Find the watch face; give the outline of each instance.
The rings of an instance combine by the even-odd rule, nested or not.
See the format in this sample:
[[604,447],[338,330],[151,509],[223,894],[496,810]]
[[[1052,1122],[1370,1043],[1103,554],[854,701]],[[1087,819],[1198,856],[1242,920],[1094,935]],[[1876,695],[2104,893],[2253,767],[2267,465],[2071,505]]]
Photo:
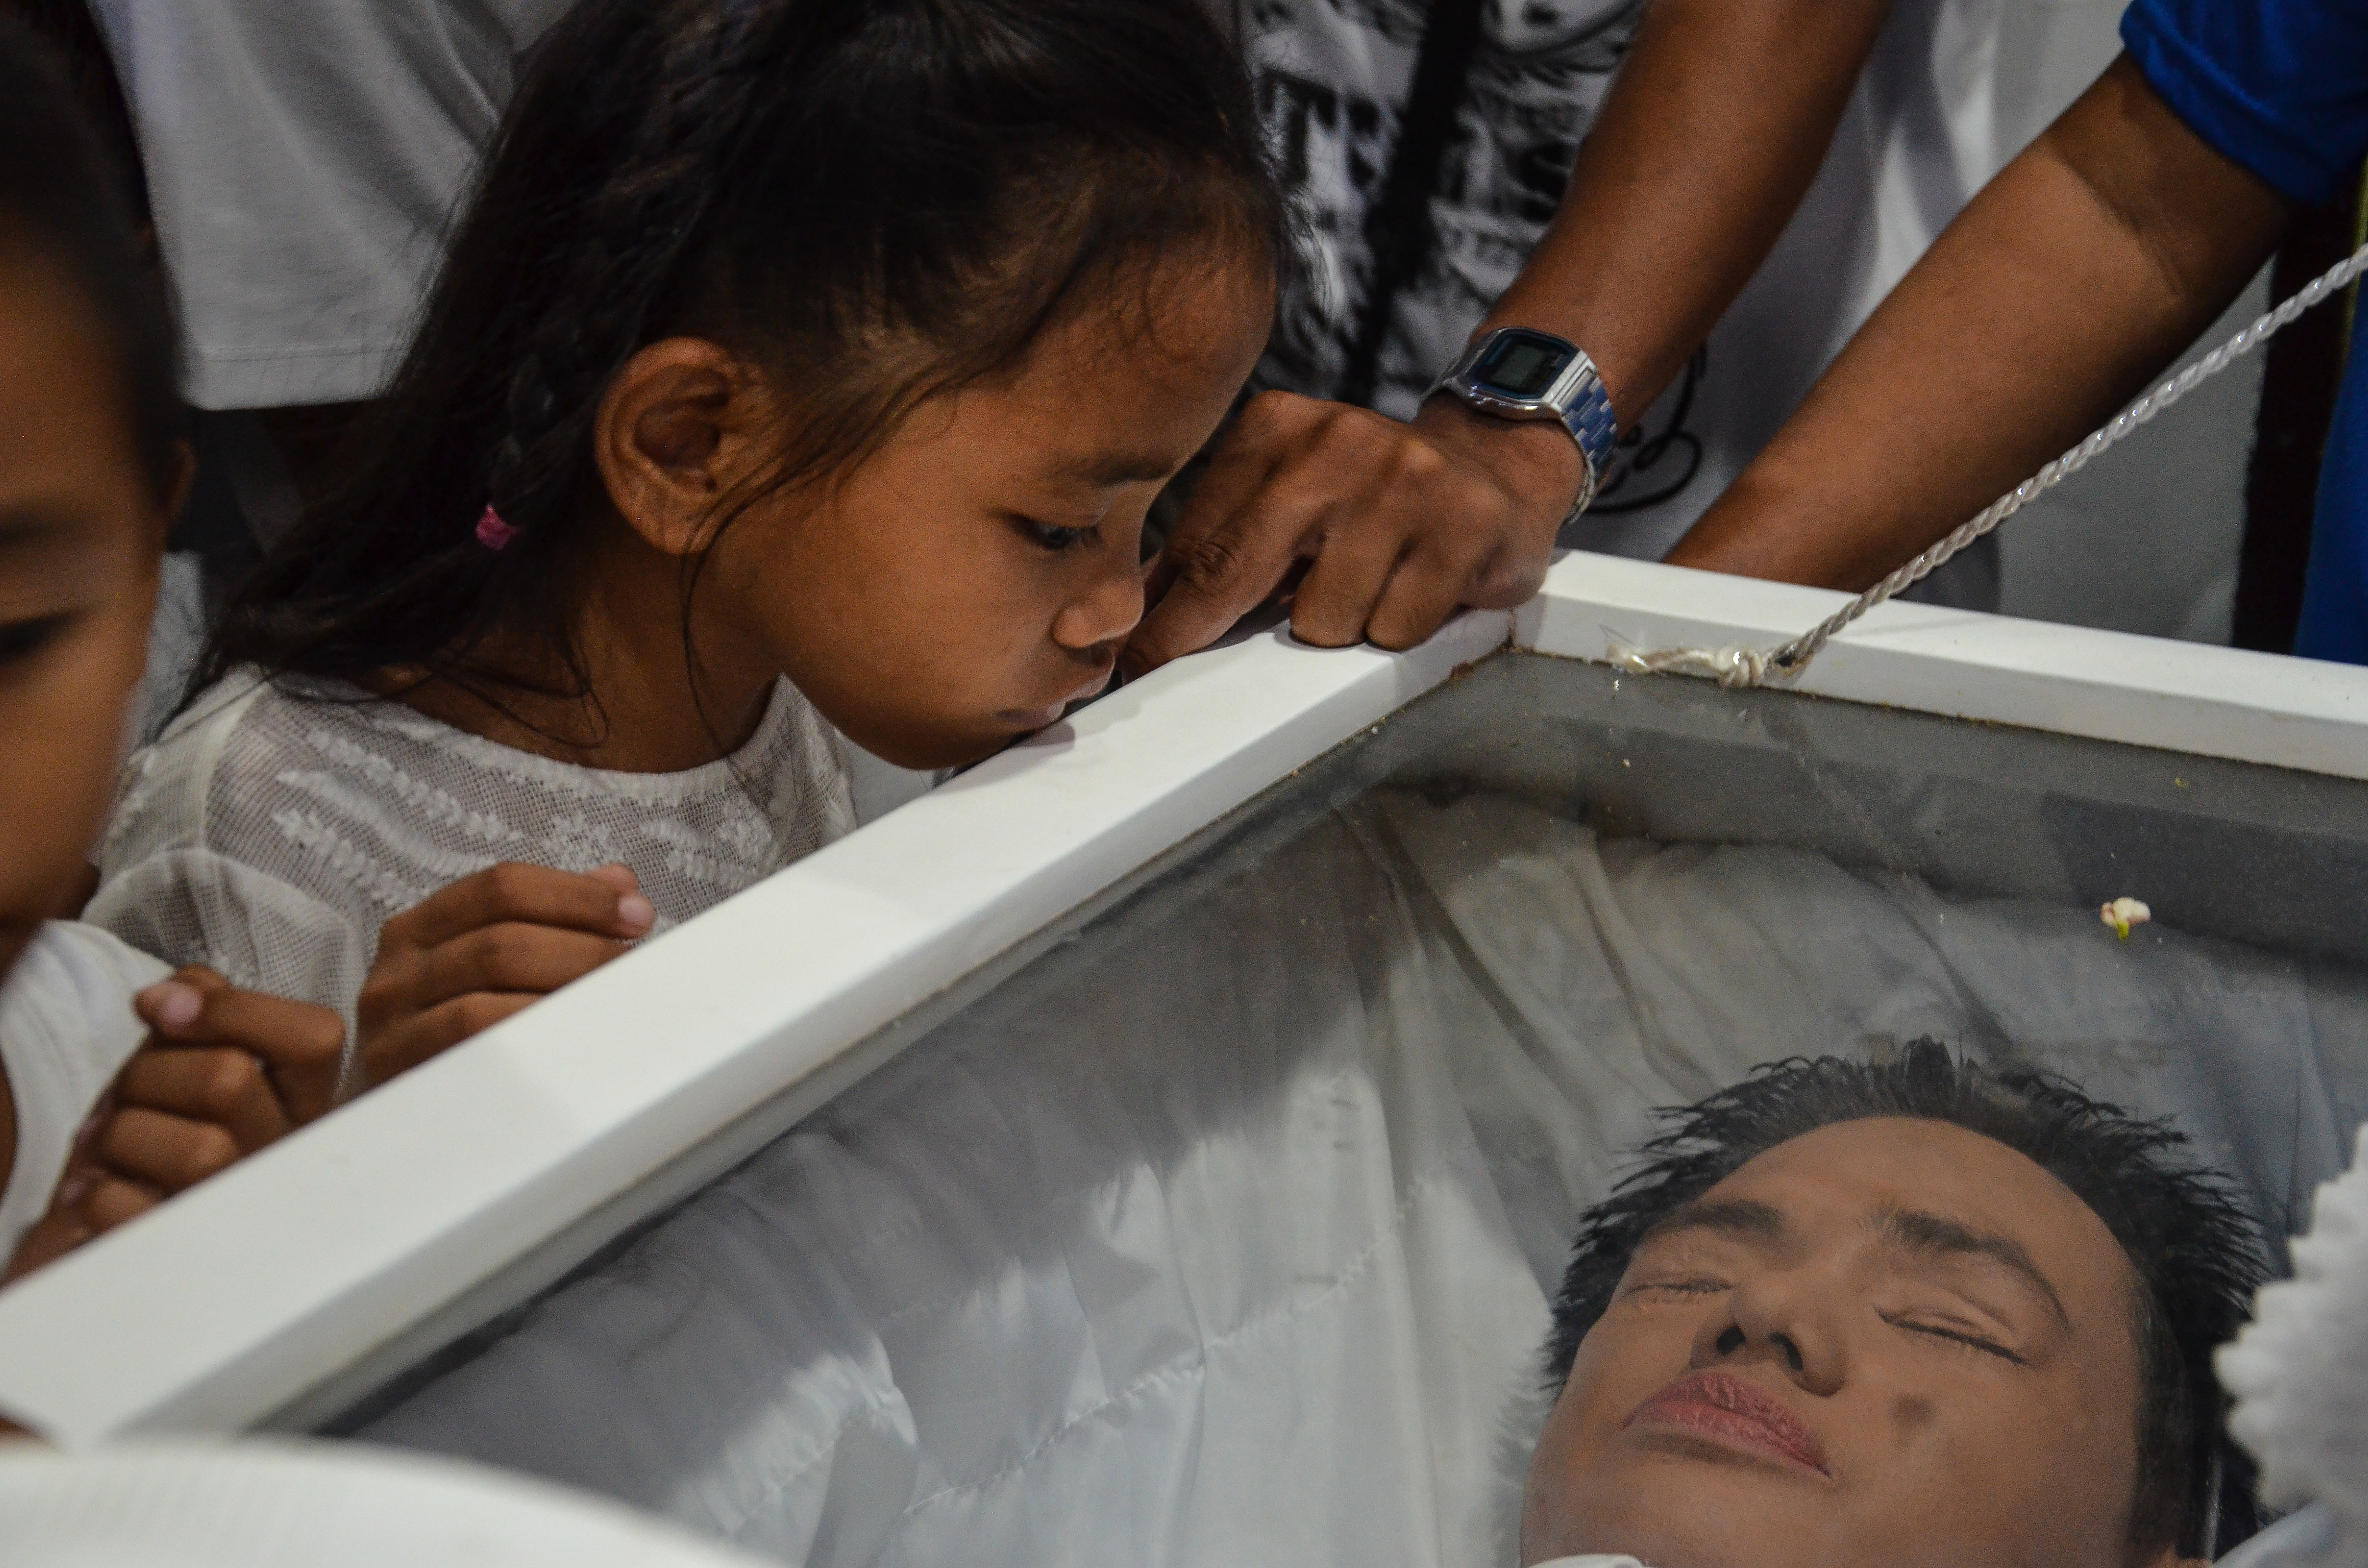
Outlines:
[[1577,355],[1575,347],[1558,339],[1518,329],[1503,331],[1489,347],[1471,374],[1471,381],[1481,389],[1517,401],[1535,401],[1551,388]]

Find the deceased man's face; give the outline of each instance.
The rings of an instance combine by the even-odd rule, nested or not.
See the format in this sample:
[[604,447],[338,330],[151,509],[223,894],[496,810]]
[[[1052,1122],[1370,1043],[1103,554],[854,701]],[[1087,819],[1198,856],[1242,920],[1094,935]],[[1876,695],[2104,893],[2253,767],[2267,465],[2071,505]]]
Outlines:
[[1795,1139],[1759,1156],[1657,1228],[1635,1256],[1605,1314],[1587,1336],[1534,1458],[1524,1505],[1524,1562],[1588,1552],[1627,1552],[1657,1568],[2123,1568],[2172,1556],[2129,1548],[2141,1405],[2135,1274],[2102,1221],[2037,1164],[1997,1142],[1945,1123],[1890,1118],[1843,1123]]

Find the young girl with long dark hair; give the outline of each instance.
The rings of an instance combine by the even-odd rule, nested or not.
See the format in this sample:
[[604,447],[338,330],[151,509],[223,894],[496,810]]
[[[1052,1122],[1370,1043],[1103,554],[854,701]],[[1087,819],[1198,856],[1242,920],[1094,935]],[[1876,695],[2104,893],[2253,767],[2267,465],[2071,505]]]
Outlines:
[[831,730],[905,767],[947,767],[985,756],[1101,687],[1142,606],[1139,532],[1153,496],[1214,429],[1264,343],[1284,247],[1282,213],[1241,68],[1193,0],[586,0],[552,37],[511,114],[373,442],[232,608],[188,712],[136,764],[106,849],[96,918],[171,960],[212,962],[237,981],[353,1010],[385,922],[386,956],[359,1012],[410,1019],[371,1070],[393,1070],[605,960],[629,936],[686,919],[848,829],[851,812]]
[[0,1261],[19,1273],[124,1221],[329,1108],[344,1031],[326,1009],[229,989],[216,974],[171,967],[69,915],[79,903],[142,674],[166,528],[188,476],[169,318],[160,280],[136,240],[121,175],[77,113],[64,71],[26,28],[0,14]]

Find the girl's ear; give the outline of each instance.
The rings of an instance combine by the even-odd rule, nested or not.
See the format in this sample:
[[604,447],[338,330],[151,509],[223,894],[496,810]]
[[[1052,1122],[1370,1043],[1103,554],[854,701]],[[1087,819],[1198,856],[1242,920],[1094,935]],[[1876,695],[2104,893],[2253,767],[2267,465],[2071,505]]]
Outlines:
[[746,364],[712,341],[686,337],[663,340],[639,350],[613,378],[602,399],[594,430],[595,457],[608,494],[625,525],[663,553],[684,557],[703,547],[718,504],[744,474],[749,458],[754,378]]

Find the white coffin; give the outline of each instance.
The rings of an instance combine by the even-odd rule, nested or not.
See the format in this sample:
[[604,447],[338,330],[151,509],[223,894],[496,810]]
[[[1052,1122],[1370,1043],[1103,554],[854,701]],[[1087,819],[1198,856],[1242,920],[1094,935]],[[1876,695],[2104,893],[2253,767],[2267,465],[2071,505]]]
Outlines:
[[[2351,1129],[2358,1067],[2343,1028],[2368,1015],[2355,896],[2368,839],[2368,671],[1907,605],[1885,606],[1828,650],[1794,693],[1736,694],[1672,677],[1618,677],[1601,665],[1611,642],[1772,645],[1837,608],[1838,596],[1579,554],[1519,614],[1470,614],[1414,653],[1309,651],[1269,629],[1132,686],[0,1297],[0,1411],[70,1449],[138,1434],[325,1428],[466,1449],[467,1397],[507,1400],[506,1418],[564,1428],[483,1454],[617,1492],[721,1534],[819,1562],[927,1555],[894,1522],[955,1494],[982,1509],[969,1540],[1032,1505],[994,1512],[923,1432],[947,1406],[898,1380],[983,1381],[961,1407],[981,1476],[1007,1480],[1121,1403],[1110,1388],[1034,1387],[1026,1368],[890,1357],[879,1385],[901,1390],[878,1440],[913,1492],[814,1503],[796,1540],[717,1504],[714,1476],[606,1472],[564,1456],[582,1410],[536,1410],[531,1375],[506,1393],[459,1394],[487,1349],[585,1307],[583,1280],[679,1256],[689,1201],[918,1041],[1038,1027],[1091,953],[1195,930],[1161,914],[1246,873],[1379,788],[1474,791],[1474,823],[1588,823],[1586,844],[1634,835],[1909,874],[1904,918],[1968,921],[2003,898],[2067,914],[2048,942],[2105,941],[2095,903],[2128,892],[2154,903],[2168,964],[2203,965],[2231,996],[2278,994],[2258,1075],[2299,1109],[2260,1122],[2225,1061],[2157,1062],[2225,1135],[2211,1153],[2305,1192]],[[1150,1562],[1224,1561],[1201,1517],[1258,1507],[1261,1433],[1319,1463],[1401,1462],[1414,1479],[1314,1510],[1335,1537],[1362,1516],[1436,1539],[1398,1560],[1452,1562],[1505,1502],[1460,1494],[1508,1461],[1422,1457],[1515,1403],[1570,1201],[1601,1173],[1508,1186],[1501,1141],[1400,1126],[1430,1101],[1519,1097],[1508,1078],[1471,1089],[1450,1039],[1408,1047],[1422,1061],[1374,1092],[1380,1187],[1342,1202],[1336,1236],[1372,1223],[1388,1256],[1326,1256],[1324,1226],[1242,1214],[1241,1251],[1302,1297],[1244,1306],[1236,1330],[1284,1320],[1356,1268],[1389,1267],[1429,1280],[1406,1298],[1397,1362],[1330,1366],[1323,1378],[1430,1381],[1291,1434],[1341,1391],[1317,1386],[1237,1408],[1197,1393],[1190,1434],[1127,1433],[1109,1463],[1169,1465],[1076,1546],[1043,1518],[1011,1526],[1005,1555]],[[1185,1194],[1242,1189],[1196,1167],[1158,1195],[1184,1320],[1207,1312],[1235,1218],[1191,1211]],[[1278,990],[1288,1033],[1299,916],[1281,885],[1231,973]],[[1452,1143],[1444,1188],[1484,1195],[1472,1233],[1504,1236],[1494,1256],[1459,1255],[1459,1209],[1428,1214],[1396,1158]],[[1549,904],[1464,912],[1454,876],[1434,884],[1448,920],[1493,924],[1513,946]],[[985,1342],[1027,1346],[1034,1298],[1015,1285]],[[829,1249],[863,1246],[864,1196],[840,1193]],[[1242,1150],[1231,1128],[1191,1136],[1188,1164]],[[791,1448],[806,1439],[788,1395],[761,1422]],[[1026,1238],[978,1279],[1028,1279]],[[1399,834],[1407,854],[1458,829],[1444,816]],[[1388,994],[1345,1002],[1386,1033]],[[1119,1195],[1099,1224],[1113,1235],[1140,1221]],[[1027,1442],[997,1450],[998,1399]],[[1189,991],[1156,1015],[1190,1034]],[[1242,1460],[1177,1468],[1201,1444]],[[1891,887],[1839,871],[1843,898]],[[876,1511],[857,1550],[842,1514]],[[946,1307],[939,1352],[973,1309]],[[1087,1309],[1104,1285],[1064,1277]],[[1601,1088],[1569,1091],[1578,1124]],[[2119,973],[2082,949],[2077,975]],[[1297,1134],[1256,1158],[1297,1157]],[[1123,1551],[1110,1533],[1147,1516]],[[877,1229],[916,1221],[883,1207]]]

